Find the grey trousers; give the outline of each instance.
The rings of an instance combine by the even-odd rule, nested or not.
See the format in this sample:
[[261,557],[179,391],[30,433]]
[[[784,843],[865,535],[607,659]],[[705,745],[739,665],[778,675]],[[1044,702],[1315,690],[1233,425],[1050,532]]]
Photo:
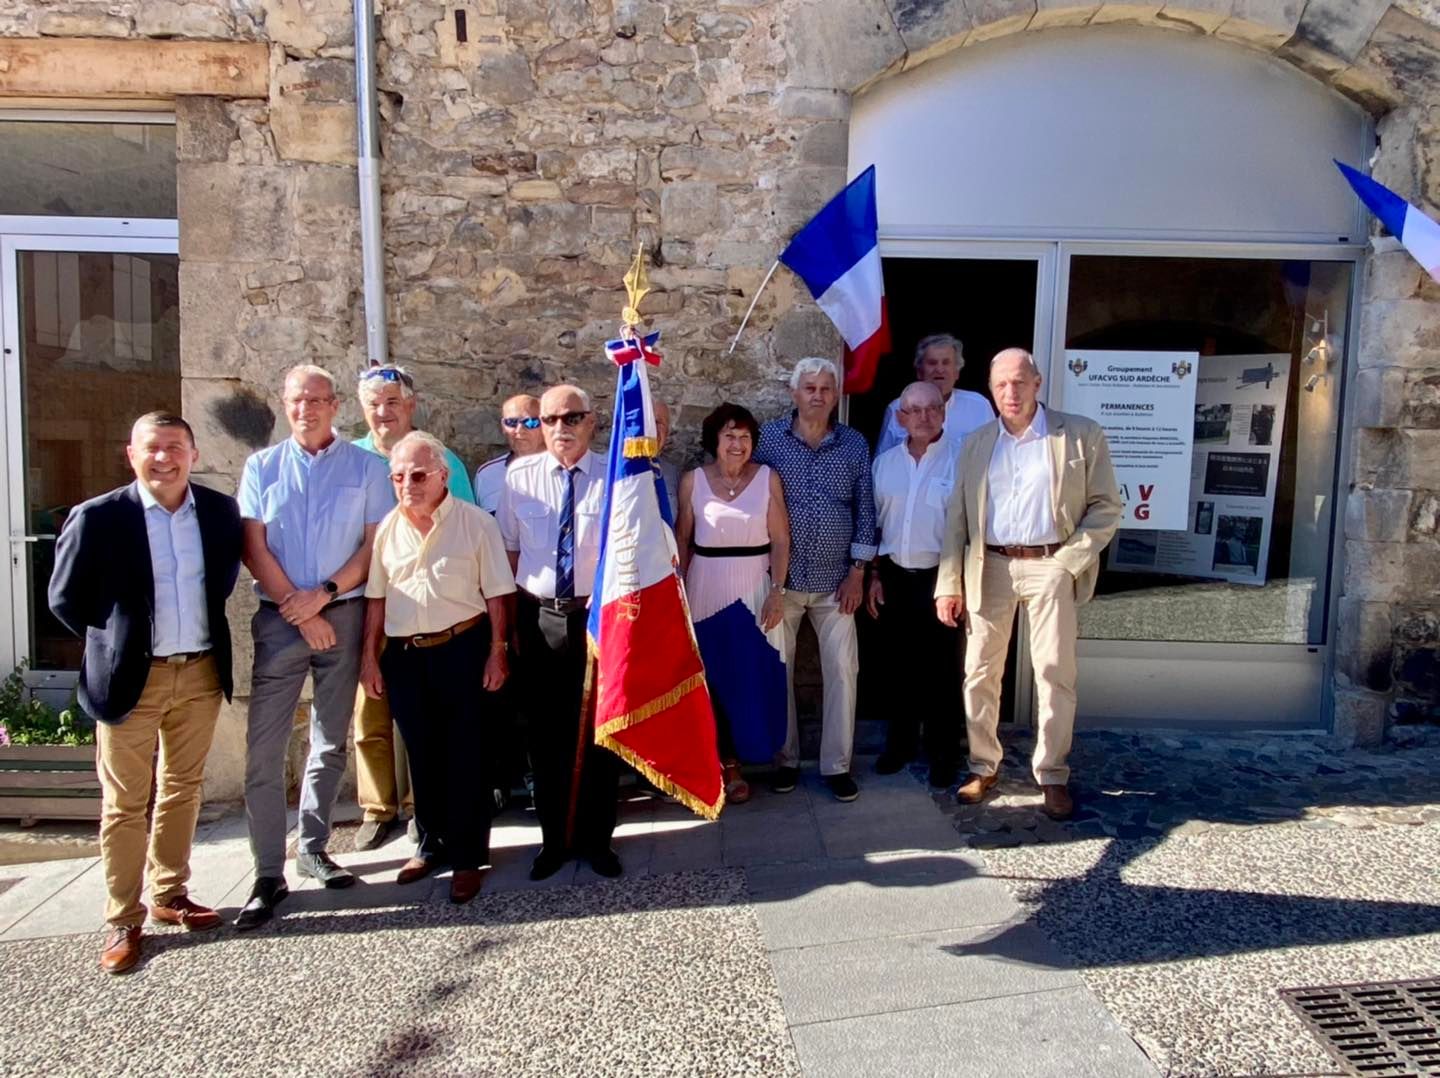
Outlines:
[[309,733],[310,747],[301,791],[299,811],[300,851],[324,852],[330,833],[330,817],[346,762],[347,740],[358,682],[365,602],[352,600],[324,611],[337,636],[336,646],[324,652],[312,651],[297,629],[286,622],[275,607],[262,603],[251,622],[255,651],[248,719],[245,803],[251,845],[257,876],[283,877],[287,834],[285,761],[295,713],[306,676],[312,673],[314,686]]

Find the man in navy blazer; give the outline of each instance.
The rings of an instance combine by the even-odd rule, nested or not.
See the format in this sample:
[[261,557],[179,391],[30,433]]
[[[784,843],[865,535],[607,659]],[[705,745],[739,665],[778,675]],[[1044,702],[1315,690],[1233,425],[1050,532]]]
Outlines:
[[[137,481],[79,505],[69,516],[59,538],[48,602],[59,620],[85,641],[78,692],[80,705],[97,723],[98,768],[102,789],[101,856],[107,884],[107,936],[100,967],[110,973],[125,973],[139,962],[146,909],[141,900],[145,867],[150,864],[151,919],[199,931],[219,925],[218,915],[188,898],[189,859],[200,803],[203,773],[223,695],[228,700],[232,690],[231,641],[224,605],[237,580],[243,540],[235,499],[188,481],[198,456],[191,427],[178,415],[152,411],[136,420],[126,452]],[[147,828],[147,808],[153,781],[157,786],[153,828]],[[154,768],[157,744],[161,765],[157,783]]]

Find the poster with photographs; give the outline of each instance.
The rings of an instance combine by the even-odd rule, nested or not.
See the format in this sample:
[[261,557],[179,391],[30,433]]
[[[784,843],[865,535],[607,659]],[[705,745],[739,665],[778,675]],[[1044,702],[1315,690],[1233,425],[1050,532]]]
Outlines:
[[1291,358],[1286,354],[1250,356],[1200,357],[1196,390],[1187,528],[1183,530],[1147,531],[1122,528],[1109,548],[1109,569],[1119,572],[1164,573],[1260,585],[1265,582]]

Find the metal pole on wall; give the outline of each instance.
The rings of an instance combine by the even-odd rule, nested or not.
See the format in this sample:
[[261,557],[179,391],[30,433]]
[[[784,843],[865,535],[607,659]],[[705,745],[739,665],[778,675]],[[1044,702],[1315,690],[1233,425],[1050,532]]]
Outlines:
[[357,152],[364,307],[367,357],[371,366],[388,362],[387,316],[384,277],[384,250],[381,226],[379,132],[377,99],[375,87],[375,21],[371,0],[353,0],[355,27],[355,53],[357,128]]

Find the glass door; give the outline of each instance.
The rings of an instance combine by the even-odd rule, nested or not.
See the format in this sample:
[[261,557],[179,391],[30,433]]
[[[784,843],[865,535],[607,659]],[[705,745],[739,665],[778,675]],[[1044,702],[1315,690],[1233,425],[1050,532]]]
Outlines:
[[[32,683],[65,682],[57,673],[77,670],[82,644],[51,616],[46,598],[58,534],[73,506],[133,479],[124,452],[133,418],[151,409],[180,410],[178,256],[174,236],[0,234],[0,337],[3,341],[5,432],[3,447],[9,529],[9,572],[0,576],[9,611],[3,659],[27,663],[35,673]],[[103,222],[85,221],[85,232],[103,231]]]
[[1220,722],[1263,727],[1322,726],[1333,586],[1342,403],[1355,287],[1355,254],[1347,249],[1288,248],[1282,251],[1062,245],[1055,343],[1049,374],[1050,400],[1064,411],[1067,376],[1079,377],[1085,360],[1110,351],[1175,353],[1175,362],[1194,365],[1196,382],[1188,499],[1183,528],[1123,528],[1105,552],[1095,599],[1080,610],[1080,721],[1096,725]]

